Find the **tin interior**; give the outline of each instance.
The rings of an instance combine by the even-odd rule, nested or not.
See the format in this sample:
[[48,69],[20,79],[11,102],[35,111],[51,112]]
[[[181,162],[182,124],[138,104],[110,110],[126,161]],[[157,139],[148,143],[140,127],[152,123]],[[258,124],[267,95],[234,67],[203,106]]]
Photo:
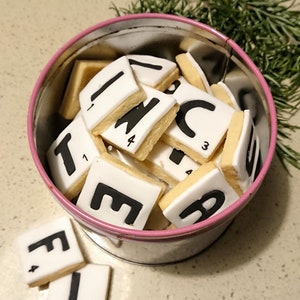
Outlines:
[[228,39],[220,34],[203,26],[195,26],[191,24],[166,18],[148,18],[142,19],[128,18],[118,22],[114,22],[94,28],[80,35],[66,45],[48,65],[48,69],[40,84],[36,98],[33,116],[33,124],[35,145],[40,162],[51,179],[46,160],[46,152],[53,141],[62,130],[68,122],[57,114],[74,62],[79,59],[114,59],[122,55],[131,53],[138,54],[147,54],[166,58],[174,61],[174,57],[180,53],[189,51],[201,66],[205,73],[210,84],[224,81],[233,93],[242,109],[250,108],[261,143],[260,147],[262,164],[265,160],[269,151],[270,131],[269,110],[263,89],[256,76],[241,57],[229,46]]

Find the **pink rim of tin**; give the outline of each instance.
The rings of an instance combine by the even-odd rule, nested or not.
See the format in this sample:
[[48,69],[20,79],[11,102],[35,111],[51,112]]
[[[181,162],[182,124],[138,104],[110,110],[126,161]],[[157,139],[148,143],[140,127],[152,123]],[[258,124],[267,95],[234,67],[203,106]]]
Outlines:
[[[161,240],[168,240],[177,239],[183,236],[192,235],[197,233],[206,231],[233,218],[247,203],[260,186],[271,164],[275,152],[277,135],[277,120],[276,111],[272,95],[267,83],[259,70],[249,57],[235,42],[211,27],[202,23],[183,17],[172,15],[152,13],[145,13],[141,14],[134,14],[113,18],[99,23],[86,29],[70,40],[53,55],[42,71],[34,87],[30,100],[28,111],[27,126],[27,130],[29,145],[34,162],[41,176],[48,187],[59,202],[66,210],[82,222],[113,236],[123,239],[158,242]],[[148,18],[171,20],[176,21],[197,27],[214,35],[222,40],[228,45],[239,55],[256,77],[264,92],[269,111],[270,131],[270,138],[268,152],[262,168],[254,182],[250,187],[237,201],[221,212],[201,222],[181,228],[165,230],[137,230],[124,228],[104,222],[84,212],[69,201],[56,187],[46,172],[39,158],[35,144],[34,129],[34,118],[35,106],[39,90],[48,72],[51,67],[62,53],[80,39],[86,35],[98,29],[123,21],[142,19]]]

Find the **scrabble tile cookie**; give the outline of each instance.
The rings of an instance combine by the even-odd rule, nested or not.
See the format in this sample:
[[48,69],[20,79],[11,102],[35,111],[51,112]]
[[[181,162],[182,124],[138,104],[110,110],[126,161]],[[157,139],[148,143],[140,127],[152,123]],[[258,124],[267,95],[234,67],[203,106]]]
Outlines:
[[231,107],[223,102],[190,84],[183,78],[183,77],[179,77],[165,93],[172,95],[177,101],[180,106],[180,108],[175,119],[162,137],[163,141],[175,148],[181,150],[193,159],[200,163],[204,163],[210,160],[224,140],[231,118],[235,110]]
[[47,152],[47,160],[54,183],[65,196],[70,200],[79,194],[82,187],[88,171],[91,165],[93,160],[106,150],[101,138],[91,135],[87,130],[84,122],[81,116],[79,115],[63,130],[52,144]]
[[80,93],[79,96],[80,105],[83,117],[87,127],[94,135],[100,134],[104,131],[117,120],[135,106],[146,99],[146,94],[135,79],[132,69],[126,56],[122,56],[105,67],[93,77]]
[[154,145],[164,133],[176,116],[179,106],[174,98],[148,86],[142,85],[143,88],[147,96],[146,100],[144,101],[124,115],[105,131],[101,135],[103,139],[121,149],[139,160],[144,160],[152,149]]
[[34,229],[28,231],[22,234],[17,240],[23,271],[25,281],[30,287],[39,286],[61,277],[84,266],[85,262],[72,227],[71,221],[67,218],[63,217]]
[[108,296],[110,281],[111,270],[110,266],[106,265],[92,264],[87,264],[87,265],[73,273],[67,275],[54,281],[50,282],[48,291],[48,295],[47,300],[106,300]]
[[162,197],[159,204],[166,218],[174,225],[178,228],[200,222],[223,210],[237,200],[239,196],[226,180],[222,174],[212,161],[201,166],[182,181]]
[[79,96],[80,91],[84,88],[91,79],[102,69],[110,63],[110,61],[103,60],[77,60],[74,64],[68,83],[59,112],[64,118],[69,120],[73,119],[80,109]]
[[211,90],[213,95],[220,100],[224,101],[224,102],[232,107],[236,110],[239,111],[241,110],[234,96],[231,91],[225,83],[220,81],[220,82],[211,85]]
[[188,52],[177,55],[176,58],[175,58],[185,79],[191,84],[196,87],[210,94],[211,94],[211,89],[204,72],[200,66],[189,52]]
[[92,165],[81,193],[80,194],[76,205],[84,211],[101,220],[115,225],[133,229],[143,229],[154,206],[165,190],[165,186],[161,183],[151,178],[129,166],[121,162],[116,158],[108,154],[103,154],[101,157],[95,160]]
[[142,55],[132,54],[127,56],[130,64],[135,74],[138,81],[143,84],[154,88],[158,90],[163,91],[171,85],[171,83],[177,79],[179,75],[179,71],[177,67],[176,63],[166,59],[153,56],[149,55]]
[[246,111],[235,112],[231,121],[224,146],[221,162],[221,169],[226,179],[233,187],[239,195],[243,194],[249,187],[254,180],[257,174],[259,166],[260,152],[259,148],[260,146],[260,142],[255,130],[252,120],[250,110],[244,110]]
[[148,171],[169,184],[170,186],[174,186],[189,175],[196,169],[201,165],[196,162],[180,150],[178,150],[161,141],[159,141],[148,155],[146,160],[141,163]]

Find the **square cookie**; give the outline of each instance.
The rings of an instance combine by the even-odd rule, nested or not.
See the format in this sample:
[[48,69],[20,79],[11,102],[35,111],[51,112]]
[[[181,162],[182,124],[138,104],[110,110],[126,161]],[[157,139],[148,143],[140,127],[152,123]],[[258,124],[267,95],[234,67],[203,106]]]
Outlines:
[[135,79],[132,69],[126,56],[122,56],[105,67],[93,77],[80,93],[79,96],[80,105],[83,117],[87,127],[95,135],[100,134],[118,119],[132,108],[144,100],[145,100],[146,96],[143,90]]
[[175,119],[165,133],[162,138],[167,143],[173,147],[181,150],[199,163],[204,163],[210,160],[223,142],[232,116],[235,110],[231,107],[223,102],[199,89],[190,84],[182,77],[179,77],[165,93],[172,95],[177,101],[180,106],[180,108]]
[[93,160],[106,150],[102,140],[100,137],[95,137],[88,132],[86,128],[83,120],[80,114],[59,134],[59,135],[55,141],[51,145],[47,153],[47,159],[52,177],[55,184],[68,199],[71,199],[78,195],[82,187],[88,171],[91,165]]
[[54,281],[50,282],[49,287],[47,300],[106,300],[108,296],[109,289],[111,268],[107,265],[88,264],[77,271],[60,278]]
[[159,204],[166,218],[174,225],[178,228],[194,224],[207,219],[215,214],[219,213],[230,205],[239,198],[239,196],[226,180],[223,175],[212,161],[201,166],[162,197]]
[[102,60],[76,60],[73,67],[68,83],[59,111],[60,114],[65,118],[69,120],[73,119],[80,110],[79,95],[80,92],[91,79],[102,69],[110,63],[110,61]]
[[26,232],[21,235],[17,240],[23,271],[25,282],[31,287],[40,286],[76,270],[85,265],[85,262],[72,227],[71,221],[67,217],[63,217]]
[[222,157],[220,165],[223,173],[226,179],[240,196],[248,189],[255,179],[259,170],[260,164],[260,142],[253,123],[250,110],[244,110],[246,111],[235,112],[231,121],[224,146]]
[[108,142],[125,151],[139,160],[144,160],[152,149],[155,143],[157,142],[174,119],[179,108],[175,99],[172,97],[150,87],[142,85],[143,88],[147,96],[146,100],[135,107],[126,114],[124,115],[105,131],[100,135]]
[[174,186],[184,179],[196,169],[201,165],[193,160],[183,152],[174,148],[163,142],[159,140],[156,144],[151,152],[150,152],[145,161],[141,162],[142,166],[146,168],[149,172],[168,183],[170,186]]
[[154,88],[158,90],[163,91],[171,85],[171,83],[177,79],[179,75],[179,71],[175,62],[162,58],[149,55],[144,55],[133,54],[129,55],[126,55],[138,81],[143,84]]
[[77,201],[76,205],[83,210],[93,216],[103,221],[122,227],[134,229],[143,229],[152,210],[157,201],[161,196],[165,188],[164,185],[140,172],[132,167],[128,166],[121,162],[116,158],[108,154],[104,154],[94,161],[87,177],[86,181]]

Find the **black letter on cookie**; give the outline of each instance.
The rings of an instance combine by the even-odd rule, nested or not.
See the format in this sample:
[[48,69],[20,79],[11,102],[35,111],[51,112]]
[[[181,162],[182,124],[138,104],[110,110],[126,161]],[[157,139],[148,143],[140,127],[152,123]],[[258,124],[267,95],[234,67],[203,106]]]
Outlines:
[[80,280],[81,274],[77,272],[73,272],[72,275],[70,290],[70,292],[68,300],[77,300],[78,296],[78,292],[80,283]]
[[63,251],[67,251],[70,247],[68,241],[66,237],[65,231],[60,231],[58,232],[53,234],[47,237],[42,239],[39,241],[28,246],[29,253],[30,252],[31,252],[38,248],[42,246],[46,246],[48,252],[52,251],[54,249],[53,240],[57,239],[58,237],[61,241],[62,245],[62,249]]
[[[180,213],[180,218],[183,219],[198,210],[201,212],[201,216],[195,223],[202,221],[208,218],[214,214],[223,204],[225,201],[225,196],[223,192],[219,190],[213,190],[203,195],[202,197],[191,204]],[[213,198],[215,198],[215,202],[213,206],[207,210],[203,204]]]
[[176,164],[179,165],[185,155],[183,151],[175,149],[174,147],[172,151],[172,152],[169,157],[170,160]]
[[126,134],[128,134],[145,115],[154,107],[160,102],[160,100],[156,98],[152,98],[150,102],[149,102],[145,107],[143,102],[138,105],[132,109],[118,120],[115,125],[115,128],[119,127],[122,124],[127,122]]
[[157,70],[162,70],[162,66],[158,65],[156,65],[148,63],[141,62],[133,59],[129,59],[130,66],[131,65],[137,65],[143,67],[152,69]]
[[72,156],[68,147],[68,143],[71,139],[72,136],[69,132],[62,140],[58,146],[54,149],[54,153],[57,157],[58,154],[61,154],[66,170],[69,176],[73,174],[74,173],[76,169]]
[[214,111],[216,106],[204,100],[191,100],[181,105],[176,117],[176,122],[179,128],[188,136],[192,138],[196,135],[194,131],[190,128],[186,122],[185,117],[186,119],[186,115],[190,110],[198,107],[203,108],[210,111]]
[[256,152],[257,144],[255,137],[253,126],[252,126],[250,134],[250,138],[248,143],[246,159],[246,169],[249,176],[249,177],[253,177],[253,172],[254,168],[256,168],[257,161],[255,161],[255,156]]
[[125,220],[124,220],[126,224],[131,225],[134,223],[137,217],[143,206],[143,204],[118,191],[111,187],[106,185],[103,183],[98,183],[91,201],[90,206],[92,209],[97,210],[99,209],[104,196],[107,195],[111,197],[112,199],[111,209],[115,211],[119,211],[122,205],[125,204],[131,207],[131,209]]
[[178,80],[175,80],[172,84],[168,89],[163,92],[166,94],[173,95],[181,84],[182,83]]
[[91,96],[91,101],[93,101],[102,93],[110,86],[121,77],[125,74],[123,73],[125,72],[121,71],[118,73],[104,84],[93,94]]

